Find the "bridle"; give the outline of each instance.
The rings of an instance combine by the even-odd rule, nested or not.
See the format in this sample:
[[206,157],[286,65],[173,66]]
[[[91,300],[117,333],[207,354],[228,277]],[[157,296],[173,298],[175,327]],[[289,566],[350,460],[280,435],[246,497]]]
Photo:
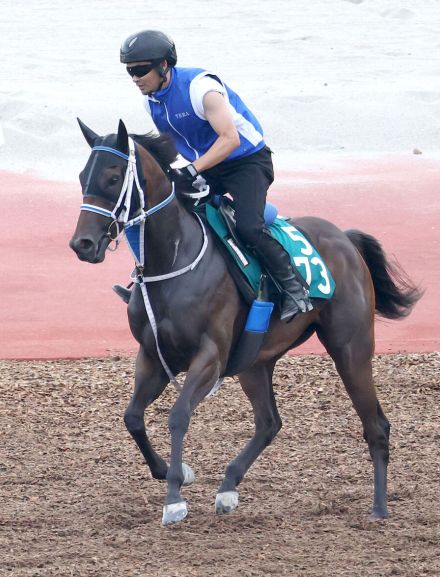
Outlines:
[[[162,354],[159,346],[157,325],[148,294],[146,283],[164,281],[181,275],[194,269],[199,263],[206,251],[208,244],[208,238],[205,227],[200,217],[194,213],[200,224],[203,234],[203,243],[199,253],[192,263],[176,271],[161,275],[153,276],[144,276],[145,258],[144,242],[145,238],[144,232],[147,218],[151,216],[169,204],[175,198],[174,181],[172,185],[172,190],[169,196],[152,208],[145,210],[145,193],[140,183],[137,169],[135,144],[132,138],[128,137],[129,154],[128,155],[116,149],[105,146],[92,146],[92,151],[101,152],[109,152],[127,160],[127,168],[121,190],[117,201],[112,211],[92,204],[84,203],[80,206],[80,211],[87,211],[101,215],[111,219],[107,234],[111,240],[116,242],[116,249],[120,238],[124,233],[131,251],[136,263],[136,268],[132,280],[139,285],[142,293],[146,310],[155,339],[157,352],[162,365],[170,380],[179,391],[180,386],[168,366]],[[136,186],[139,202],[139,209],[130,220],[134,184]],[[111,227],[116,224],[117,233],[114,238],[111,234]]]
[[[106,236],[116,243],[115,251],[120,241],[118,240],[126,227],[140,222],[172,201],[175,195],[174,190],[174,185],[170,195],[163,201],[149,210],[145,211],[145,196],[144,191],[140,183],[137,167],[135,145],[133,140],[130,136],[128,139],[129,153],[128,155],[116,149],[106,146],[94,146],[91,150],[97,152],[102,151],[111,153],[126,160],[127,162],[127,168],[121,190],[117,201],[112,211],[98,206],[86,203],[81,204],[80,211],[87,211],[102,215],[111,219]],[[135,184],[140,206],[139,210],[140,214],[130,220],[129,217],[132,204],[133,187]],[[112,236],[111,230],[113,226],[116,226],[116,236]]]
[[[107,235],[111,240],[118,242],[123,233],[127,236],[128,231],[139,225],[142,236],[146,219],[168,205],[175,198],[174,181],[172,185],[172,190],[169,196],[151,208],[145,211],[145,193],[140,183],[137,169],[135,144],[132,138],[128,136],[129,153],[128,155],[116,149],[105,146],[93,146],[92,151],[100,151],[109,152],[127,160],[127,168],[121,190],[117,201],[112,210],[86,203],[81,204],[80,210],[96,213],[111,219]],[[179,276],[195,268],[205,253],[208,242],[206,230],[202,221],[198,215],[194,213],[198,220],[203,232],[203,243],[200,253],[192,263],[181,269],[167,274],[150,277],[141,276],[145,282],[155,282]],[[136,184],[140,207],[133,218],[129,219],[132,202],[133,188]],[[135,258],[137,269],[141,271],[142,275],[145,264],[145,255],[142,249],[139,255],[133,252],[130,240],[127,238],[132,253]],[[117,233],[114,238],[111,234],[111,229],[114,224],[117,228]],[[138,243],[143,245],[143,236]]]

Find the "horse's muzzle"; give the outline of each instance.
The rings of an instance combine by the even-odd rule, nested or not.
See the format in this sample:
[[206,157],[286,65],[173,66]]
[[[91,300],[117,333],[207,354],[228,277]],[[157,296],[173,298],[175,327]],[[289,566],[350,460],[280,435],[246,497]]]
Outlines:
[[111,240],[108,235],[103,235],[98,241],[90,237],[79,237],[73,236],[69,244],[70,248],[75,252],[80,260],[95,264],[98,263],[103,262],[105,258],[105,252]]

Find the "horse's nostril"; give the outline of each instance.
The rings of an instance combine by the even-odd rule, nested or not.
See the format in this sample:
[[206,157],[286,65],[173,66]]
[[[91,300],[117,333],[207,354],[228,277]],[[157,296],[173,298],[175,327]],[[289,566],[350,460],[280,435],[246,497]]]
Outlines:
[[85,238],[73,238],[70,242],[70,247],[77,253],[85,253],[90,252],[93,248],[94,250],[94,243],[91,239]]
[[88,251],[92,248],[94,247],[94,243],[91,240],[87,239],[79,239],[78,244],[78,248],[83,251]]

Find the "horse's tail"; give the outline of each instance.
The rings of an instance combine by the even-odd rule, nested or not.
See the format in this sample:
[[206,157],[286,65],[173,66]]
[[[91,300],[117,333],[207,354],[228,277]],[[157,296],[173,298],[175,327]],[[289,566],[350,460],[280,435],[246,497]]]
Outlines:
[[391,263],[387,258],[378,240],[372,236],[357,230],[349,230],[344,232],[361,254],[370,272],[375,292],[376,304],[376,312],[382,316],[391,319],[400,319],[409,315],[413,307],[423,295],[423,290],[415,286],[397,262]]

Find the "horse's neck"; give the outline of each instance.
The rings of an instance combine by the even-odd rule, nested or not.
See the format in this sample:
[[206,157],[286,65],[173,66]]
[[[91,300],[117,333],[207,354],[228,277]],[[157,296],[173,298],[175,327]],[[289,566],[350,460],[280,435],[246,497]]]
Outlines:
[[[180,203],[175,197],[170,203],[147,218],[144,235],[145,275],[154,276],[169,273],[190,264],[196,257],[201,248],[202,238],[201,228],[197,221]],[[170,194],[171,190],[167,186],[162,193],[155,200],[156,205],[161,202]]]
[[[148,217],[145,224],[144,241],[144,260],[145,276],[155,276],[169,273],[190,264],[196,257],[201,248],[202,234],[200,226],[194,217],[180,203],[175,197],[170,203]],[[146,154],[144,150],[140,150],[144,173],[147,177],[147,186],[146,195],[147,209],[153,208],[168,198],[172,190],[168,179],[157,162],[150,154]]]

